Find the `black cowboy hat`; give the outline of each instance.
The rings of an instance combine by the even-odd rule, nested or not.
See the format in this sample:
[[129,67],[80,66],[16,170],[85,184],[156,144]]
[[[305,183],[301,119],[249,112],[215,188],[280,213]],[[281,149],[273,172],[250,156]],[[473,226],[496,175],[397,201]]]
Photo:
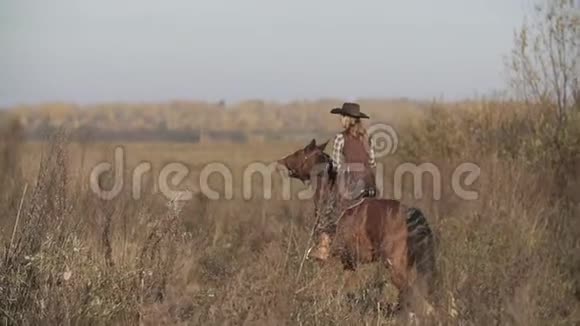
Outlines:
[[368,119],[370,117],[364,113],[360,112],[360,105],[356,103],[353,103],[347,102],[343,104],[341,108],[335,108],[330,111],[330,113],[335,114],[339,114],[356,118],[364,118]]

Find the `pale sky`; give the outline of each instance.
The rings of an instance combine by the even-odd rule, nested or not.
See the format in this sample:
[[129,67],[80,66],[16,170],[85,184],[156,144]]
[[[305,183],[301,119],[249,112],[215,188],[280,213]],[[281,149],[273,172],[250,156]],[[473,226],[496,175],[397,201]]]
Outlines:
[[383,0],[372,1],[304,0],[283,1],[261,0],[229,1],[159,0],[0,0],[0,105],[31,104],[48,101],[69,101],[83,104],[114,101],[219,100],[235,101],[254,98],[285,101],[296,99],[379,97],[431,98],[443,96],[449,99],[480,95],[504,87],[502,56],[509,53],[514,29],[520,25],[527,6],[523,0]]

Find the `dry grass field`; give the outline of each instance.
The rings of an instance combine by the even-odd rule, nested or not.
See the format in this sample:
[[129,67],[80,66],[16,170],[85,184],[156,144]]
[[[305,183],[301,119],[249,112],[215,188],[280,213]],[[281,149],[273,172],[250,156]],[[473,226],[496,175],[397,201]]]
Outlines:
[[[408,322],[387,312],[397,295],[389,280],[389,270],[378,264],[361,266],[350,283],[337,261],[321,265],[303,260],[315,219],[311,202],[297,195],[308,186],[292,180],[290,199],[283,198],[283,176],[273,172],[271,187],[259,176],[243,178],[252,163],[268,164],[300,148],[314,137],[320,143],[337,131],[338,121],[327,112],[343,100],[322,99],[278,104],[253,99],[241,103],[178,101],[163,103],[107,103],[83,106],[61,102],[1,109],[0,118],[0,326],[17,325],[400,325]],[[507,88],[492,97],[460,102],[360,99],[361,108],[372,117],[371,123],[388,123],[396,128],[399,142],[395,152],[378,160],[383,172],[378,177],[384,186],[381,198],[394,198],[401,191],[401,201],[424,212],[436,238],[436,274],[432,316],[416,315],[417,325],[580,325],[580,21],[575,0],[538,1],[525,23],[513,34],[514,46],[505,61]],[[438,169],[440,179],[425,174],[419,186],[408,173],[398,186],[397,171],[403,165],[427,163]],[[231,171],[230,184],[216,174],[208,176],[208,184],[220,198],[213,198],[200,182],[209,165]],[[455,170],[467,162],[480,171],[475,179],[453,178]],[[193,197],[179,201],[169,196],[162,181],[169,181],[170,190],[189,190]],[[91,182],[91,171],[105,161],[116,168]],[[175,184],[177,173],[159,177],[167,166],[186,168],[186,178]],[[94,185],[108,191],[121,182],[118,195],[104,200],[93,191]],[[446,83],[443,74],[424,74],[416,93],[427,83]],[[451,63],[434,71],[464,75],[470,73]],[[468,200],[456,191],[456,182],[478,195]],[[95,80],[84,80],[62,94],[97,84]],[[42,65],[26,61],[31,73],[40,74]],[[116,148],[124,154],[120,167],[116,167]],[[244,186],[252,185],[253,196],[244,196]],[[409,60],[432,55],[426,50]],[[417,62],[397,62],[402,69]],[[3,103],[13,95],[4,91]],[[271,188],[272,198],[262,196]],[[23,95],[29,85],[21,84]]]
[[[255,197],[248,199],[241,198],[242,170],[251,162],[270,162],[306,144],[302,142],[268,142],[237,144],[137,143],[74,143],[58,137],[48,142],[25,143],[12,131],[3,133],[1,153],[0,205],[1,209],[0,260],[0,324],[5,325],[57,324],[228,325],[391,325],[399,322],[385,313],[386,304],[395,300],[393,287],[388,283],[388,270],[376,264],[362,267],[349,287],[342,287],[344,273],[336,262],[321,266],[307,261],[298,273],[314,219],[311,202],[298,199],[281,200],[281,176],[273,174],[273,199],[263,199],[260,177],[253,178]],[[420,321],[425,325],[576,325],[580,323],[580,224],[579,212],[580,124],[576,114],[570,118],[566,136],[554,147],[550,117],[540,111],[511,103],[480,103],[462,108],[433,107],[405,121],[397,131],[400,138],[397,152],[380,160],[385,168],[383,197],[393,197],[393,171],[401,162],[433,162],[441,171],[443,187],[441,200],[432,199],[431,182],[426,178],[423,197],[414,199],[412,179],[406,178],[403,201],[424,211],[436,235],[438,277],[434,316]],[[101,200],[89,189],[89,171],[103,159],[113,163],[114,147],[123,146],[125,155],[125,186],[114,200]],[[211,200],[199,192],[199,172],[210,162],[222,162],[233,171],[234,199]],[[164,164],[182,161],[191,172],[177,188],[197,191],[192,200],[172,204],[152,182]],[[462,162],[474,162],[482,169],[479,178],[469,188],[480,193],[477,200],[463,200],[450,190],[450,171]],[[152,172],[144,179],[142,197],[136,201],[131,195],[131,176],[138,163],[150,161]],[[210,184],[223,194],[224,186],[219,177],[211,177]],[[293,194],[306,186],[293,181]]]

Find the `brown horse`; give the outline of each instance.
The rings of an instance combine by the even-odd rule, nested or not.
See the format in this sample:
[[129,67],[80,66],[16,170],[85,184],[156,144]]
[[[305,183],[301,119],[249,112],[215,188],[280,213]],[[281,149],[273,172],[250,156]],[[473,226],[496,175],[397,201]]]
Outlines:
[[[391,270],[391,279],[399,292],[398,307],[407,307],[409,295],[419,289],[422,293],[421,298],[432,293],[435,269],[435,259],[433,234],[422,212],[415,208],[407,207],[396,200],[373,198],[363,198],[352,202],[338,213],[340,217],[330,232],[330,256],[340,259],[345,270],[355,271],[358,265],[381,261]],[[326,208],[336,206],[335,203],[328,203],[329,196],[338,188],[337,176],[333,169],[331,157],[323,152],[328,142],[317,146],[314,138],[307,146],[279,160],[278,165],[284,167],[290,177],[306,182],[312,182],[314,186],[314,201],[317,219],[316,231],[321,222],[321,216]],[[320,237],[320,232],[315,231],[315,238]]]

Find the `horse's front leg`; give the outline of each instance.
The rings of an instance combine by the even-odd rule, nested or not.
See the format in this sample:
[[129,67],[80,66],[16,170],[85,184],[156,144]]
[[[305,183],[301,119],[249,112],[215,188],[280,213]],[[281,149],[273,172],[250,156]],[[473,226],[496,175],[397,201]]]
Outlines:
[[344,270],[353,272],[356,270],[357,266],[357,260],[355,256],[351,251],[352,250],[341,250],[340,259]]
[[351,290],[352,290],[355,271],[350,269],[347,269],[343,270],[341,290],[347,292]]
[[352,292],[353,288],[353,280],[354,280],[357,267],[356,261],[353,256],[346,252],[342,252],[340,256],[340,260],[343,266],[343,270],[341,292],[345,293],[347,301],[351,303],[356,303],[356,295]]

